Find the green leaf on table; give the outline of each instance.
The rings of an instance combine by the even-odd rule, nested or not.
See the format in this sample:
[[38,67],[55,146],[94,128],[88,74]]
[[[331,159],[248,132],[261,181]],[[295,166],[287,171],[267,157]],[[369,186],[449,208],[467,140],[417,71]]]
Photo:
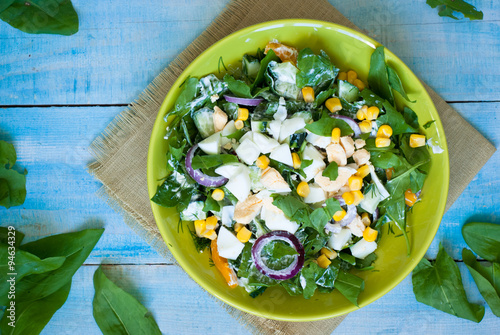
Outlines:
[[[42,259],[53,257],[66,257],[66,259],[60,267],[52,271],[26,276],[16,284],[16,300],[26,302],[41,299],[50,295],[57,291],[67,284],[86,259],[102,235],[104,229],[87,229],[79,232],[60,234],[47,237],[23,245],[19,248],[37,256]],[[0,296],[0,305],[6,305],[6,296]]]
[[319,120],[309,124],[306,124],[305,128],[313,133],[317,135],[330,137],[331,133],[334,128],[340,128],[341,132],[341,136],[346,136],[352,134],[353,132],[352,128],[344,121],[340,119],[333,118],[328,115],[328,113],[324,112]]
[[482,266],[477,260],[474,254],[469,250],[464,248],[462,252],[462,258],[473,278],[480,292],[490,307],[493,313],[498,317],[500,317],[500,263],[492,263],[488,266]]
[[427,0],[426,3],[433,8],[439,7],[438,16],[446,16],[458,20],[459,18],[454,15],[454,12],[459,12],[471,20],[483,20],[483,12],[478,10],[472,5],[468,3],[463,0]]
[[23,233],[16,229],[11,229],[15,227],[8,228],[10,227],[0,227],[0,243],[6,244],[17,247],[20,245],[25,236]]
[[192,162],[192,168],[196,170],[202,168],[207,169],[220,166],[221,165],[231,163],[238,162],[237,156],[229,154],[221,154],[217,155],[194,156]]
[[388,65],[387,64],[387,69],[388,79],[390,87],[402,95],[403,98],[410,102],[414,102],[416,101],[411,101],[407,95],[402,83],[397,73],[393,68]]
[[296,81],[298,87],[301,88],[308,86],[313,87],[321,85],[326,82],[331,81],[336,77],[338,70],[331,62],[329,58],[324,54],[317,55],[309,48],[305,48],[300,51],[298,55],[297,66],[299,70],[297,74]]
[[35,0],[7,0],[7,2],[0,6],[0,19],[8,23],[13,27],[30,34],[49,34],[72,35],[79,31],[79,21],[78,16],[70,0],[55,0],[51,1]]
[[389,77],[385,61],[384,48],[385,47],[381,46],[376,48],[371,57],[370,66],[368,77],[368,83],[372,91],[373,91],[381,97],[387,100],[391,105],[394,104],[394,98],[390,84]]
[[95,293],[93,301],[93,315],[95,320],[101,331],[104,335],[127,334],[162,334],[151,313],[138,301],[131,295],[120,288],[105,276],[100,266],[96,271],[93,278],[94,283]]
[[365,284],[363,279],[356,276],[350,273],[340,270],[335,281],[334,287],[345,297],[352,303],[358,307],[358,298],[360,293],[364,290]]
[[5,167],[5,165],[8,165],[8,168],[13,168],[11,167],[15,164],[17,157],[16,152],[14,147],[13,144],[0,140],[0,167]]
[[232,75],[226,74],[225,74],[223,79],[225,83],[226,83],[228,88],[236,97],[245,98],[252,98],[251,89],[251,87],[246,83],[244,81],[235,79]]
[[479,222],[466,223],[462,228],[462,234],[466,243],[479,256],[488,261],[500,263],[500,225],[498,224]]
[[331,180],[334,181],[337,179],[338,175],[338,165],[337,163],[332,161],[333,162],[329,163],[327,167],[323,170],[322,175],[323,176],[327,177]]
[[51,319],[55,312],[63,306],[67,299],[71,288],[71,277],[69,281],[59,289],[53,293],[41,299],[27,302],[17,299],[15,314],[15,328],[10,324],[9,313],[5,312],[2,319],[0,321],[0,332],[4,335],[28,334],[32,335],[39,334]]
[[440,243],[438,254],[434,263],[430,263],[426,258],[422,259],[413,272],[412,277],[413,289],[416,299],[420,302],[452,315],[476,322],[480,322],[484,316],[485,310],[483,306],[472,304],[468,301],[457,264],[446,252]]
[[0,140],[0,206],[8,208],[21,205],[24,203],[26,196],[26,177],[27,171],[25,170],[24,174],[18,172],[12,168],[16,161],[16,153],[13,145],[4,141]]

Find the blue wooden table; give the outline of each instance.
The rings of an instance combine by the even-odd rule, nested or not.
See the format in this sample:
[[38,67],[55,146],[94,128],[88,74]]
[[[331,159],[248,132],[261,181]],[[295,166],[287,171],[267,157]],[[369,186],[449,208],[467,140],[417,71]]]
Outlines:
[[[86,172],[86,165],[92,159],[87,149],[92,141],[118,113],[142,91],[154,77],[208,25],[226,5],[227,0],[135,1],[72,0],[80,16],[80,32],[73,36],[27,35],[0,21],[0,138],[13,142],[17,150],[20,165],[28,169],[26,202],[23,206],[0,210],[0,225],[12,224],[33,240],[46,235],[104,226],[106,232],[82,268],[76,273],[68,300],[45,328],[43,334],[100,334],[92,316],[93,274],[99,263],[107,264],[105,271],[120,286],[138,298],[152,312],[164,333],[175,334],[207,333],[212,334],[249,333],[178,267],[168,263],[130,230],[120,217],[95,194],[101,185]],[[496,0],[471,1],[485,13],[482,21],[455,20],[441,17],[422,0],[329,1],[357,25],[394,52],[421,78],[431,86],[465,118],[496,146],[500,145],[500,6]],[[385,297],[349,315],[334,333],[498,333],[500,322],[486,305],[485,319],[479,324],[453,317],[416,302],[409,276]],[[435,257],[440,240],[459,264],[470,301],[485,304],[460,259],[461,250],[465,245],[459,229],[465,222],[472,220],[500,223],[500,180],[498,173],[500,154],[496,153],[445,215],[427,256]]]

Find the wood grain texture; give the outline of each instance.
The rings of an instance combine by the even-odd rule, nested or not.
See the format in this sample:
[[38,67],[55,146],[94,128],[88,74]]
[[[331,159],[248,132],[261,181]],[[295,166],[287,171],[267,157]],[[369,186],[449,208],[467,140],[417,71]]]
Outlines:
[[[91,104],[126,104],[135,99],[160,71],[201,32],[221,10],[228,0],[217,0],[206,2],[195,0],[177,2],[156,0],[148,1],[147,7],[141,2],[75,0],[74,4],[80,16],[81,25],[79,33],[69,37],[24,34],[5,24],[0,24],[0,47],[2,54],[0,61],[0,105]],[[485,101],[498,100],[500,81],[496,80],[500,74],[500,7],[494,5],[494,1],[475,1],[476,5],[485,12],[484,21],[456,21],[449,18],[442,18],[422,0],[394,1],[352,1],[330,0],[338,9],[358,26],[398,55],[415,73],[432,87],[447,101]]]

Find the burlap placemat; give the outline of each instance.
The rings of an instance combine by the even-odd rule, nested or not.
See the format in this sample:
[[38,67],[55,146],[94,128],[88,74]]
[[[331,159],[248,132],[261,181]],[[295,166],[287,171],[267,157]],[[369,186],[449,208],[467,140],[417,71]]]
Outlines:
[[[205,31],[175,59],[125,111],[120,114],[92,144],[90,149],[96,160],[89,165],[89,172],[103,183],[100,194],[113,208],[122,214],[126,223],[168,260],[175,263],[158,230],[150,206],[147,185],[146,168],[148,145],[152,128],[159,108],[171,86],[186,66],[208,47],[228,34],[250,25],[271,20],[290,18],[304,18],[328,21],[346,26],[361,31],[325,0],[310,0],[302,2],[290,0],[259,0],[255,1],[237,0],[230,3]],[[430,88],[426,86],[434,102],[442,120],[448,143],[451,170],[449,194],[446,209],[455,201],[472,179],[496,150],[493,146]],[[280,322],[253,316],[223,304],[230,314],[235,317],[254,334],[330,334],[346,316],[321,321],[302,323]]]

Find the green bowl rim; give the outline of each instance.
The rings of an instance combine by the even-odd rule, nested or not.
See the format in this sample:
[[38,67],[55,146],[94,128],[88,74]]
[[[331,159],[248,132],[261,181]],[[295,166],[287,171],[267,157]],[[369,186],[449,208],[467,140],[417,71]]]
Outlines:
[[[413,256],[408,265],[410,270],[395,277],[387,288],[378,292],[365,300],[357,306],[353,305],[342,312],[330,312],[320,313],[315,317],[306,317],[294,316],[284,315],[274,311],[270,314],[263,314],[256,310],[239,305],[236,301],[231,301],[222,297],[205,282],[202,276],[185,269],[182,263],[178,263],[189,275],[192,279],[213,296],[237,309],[257,316],[280,321],[297,322],[317,321],[348,314],[377,300],[389,292],[410,274],[425,254],[436,234],[440,224],[436,224],[426,239],[425,247],[417,250],[412,250]],[[306,19],[283,19],[279,20],[268,21],[250,26],[234,32],[214,43],[193,60],[182,72],[171,87],[180,86],[183,73],[189,73],[191,68],[203,58],[205,54],[209,54],[217,45],[236,36],[275,25],[292,26],[298,24],[302,26],[307,25],[317,28],[318,24],[322,27],[327,26],[336,30],[341,30],[364,42],[369,42],[375,47],[383,45],[364,34],[345,26],[325,21]],[[445,187],[443,196],[447,199],[449,188],[449,155],[447,143],[441,120],[433,102],[427,91],[418,78],[408,67],[404,62],[384,46],[385,51],[411,75],[416,79],[424,94],[430,103],[430,113],[436,120],[435,124],[442,141],[441,145],[445,155],[445,169],[444,174],[446,178],[443,182]],[[152,149],[154,141],[158,140],[157,136],[153,136],[160,123],[164,122],[163,117],[168,99],[173,92],[169,91],[161,105],[154,124],[149,144],[147,163],[147,176],[149,195],[154,194],[157,185],[157,181],[152,191],[153,184],[150,180],[153,172],[152,161],[153,154]],[[167,234],[161,226],[157,224],[163,239],[173,256],[177,259],[177,250],[169,246]],[[442,219],[447,201],[441,201],[437,210],[440,218]],[[156,222],[156,204],[150,201],[153,214]]]

